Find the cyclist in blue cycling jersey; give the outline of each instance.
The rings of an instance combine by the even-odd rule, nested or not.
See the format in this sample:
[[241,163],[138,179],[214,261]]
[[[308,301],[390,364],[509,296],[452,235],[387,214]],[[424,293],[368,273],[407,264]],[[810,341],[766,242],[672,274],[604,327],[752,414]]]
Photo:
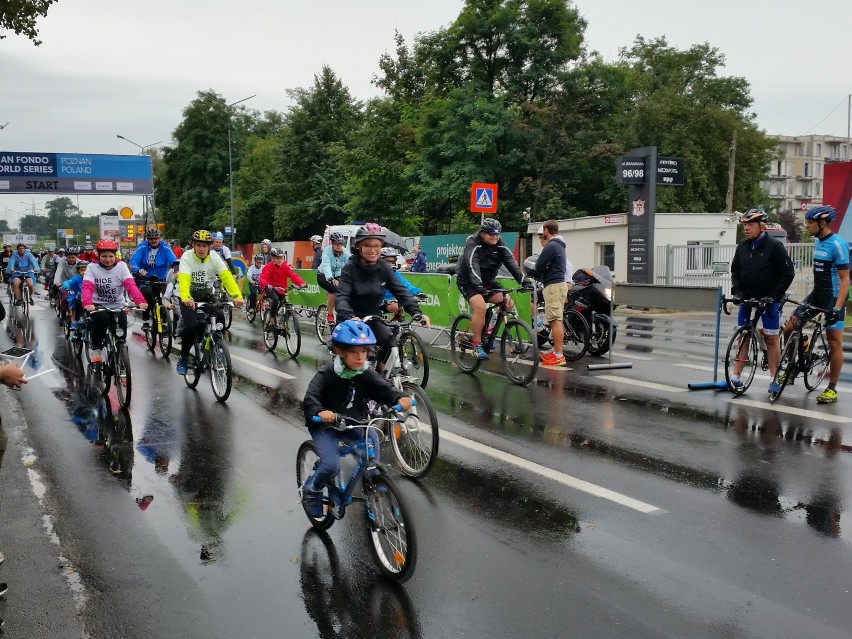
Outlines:
[[[845,323],[845,305],[849,288],[849,250],[847,242],[832,232],[830,225],[836,218],[835,208],[828,206],[818,206],[808,210],[805,216],[806,229],[815,239],[813,262],[814,288],[804,302],[820,308],[831,309],[825,316],[826,330],[830,353],[829,384],[827,389],[817,397],[817,403],[833,403],[837,401],[836,387],[843,364],[842,333]],[[783,330],[785,338],[790,334],[799,318],[812,318],[819,312],[801,307],[793,314]]]
[[20,287],[22,280],[25,280],[29,289],[31,299],[33,294],[35,274],[39,273],[41,269],[35,256],[29,251],[24,243],[18,243],[16,252],[11,255],[5,272],[9,275],[11,281],[15,300],[14,304],[19,306],[22,304]]
[[[140,243],[130,258],[130,270],[135,275],[165,281],[170,270],[178,261],[170,247],[161,241],[160,231],[156,228],[149,228],[146,232],[146,241]],[[146,300],[149,309],[153,308],[154,302],[153,292],[149,282],[141,281],[138,288]],[[146,309],[143,313],[143,331],[148,330],[148,324],[150,317],[150,311]]]

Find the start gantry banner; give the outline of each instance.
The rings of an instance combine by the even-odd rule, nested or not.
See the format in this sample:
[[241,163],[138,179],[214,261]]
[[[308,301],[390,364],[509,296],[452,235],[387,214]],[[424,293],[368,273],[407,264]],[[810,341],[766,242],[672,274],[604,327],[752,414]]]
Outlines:
[[152,165],[150,155],[114,155],[92,154],[19,152],[0,151],[0,194],[54,193],[58,194],[149,195],[153,193]]

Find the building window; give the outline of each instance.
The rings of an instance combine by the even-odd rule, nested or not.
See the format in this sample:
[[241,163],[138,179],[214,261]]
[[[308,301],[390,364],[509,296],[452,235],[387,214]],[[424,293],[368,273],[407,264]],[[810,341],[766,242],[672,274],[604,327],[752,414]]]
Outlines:
[[599,263],[603,264],[610,268],[611,272],[615,270],[615,244],[599,244]]
[[782,161],[778,161],[777,164],[777,175],[779,176],[783,175],[782,172]]
[[803,166],[803,176],[805,177],[809,177],[809,163],[805,162]]
[[818,198],[820,196],[821,190],[821,182],[816,182],[815,187],[815,194]]
[[800,143],[796,145],[796,155],[799,156],[803,156],[804,154],[804,148],[803,144]]
[[817,157],[821,157],[822,155],[822,148],[820,143],[817,143],[816,148],[816,155]]

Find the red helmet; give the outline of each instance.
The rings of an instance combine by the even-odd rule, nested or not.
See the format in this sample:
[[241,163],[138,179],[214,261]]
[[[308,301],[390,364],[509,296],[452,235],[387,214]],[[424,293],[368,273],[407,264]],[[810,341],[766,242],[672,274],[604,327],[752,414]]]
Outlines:
[[101,239],[96,243],[95,249],[97,252],[104,251],[109,251],[116,252],[118,249],[118,245],[114,240],[108,239]]

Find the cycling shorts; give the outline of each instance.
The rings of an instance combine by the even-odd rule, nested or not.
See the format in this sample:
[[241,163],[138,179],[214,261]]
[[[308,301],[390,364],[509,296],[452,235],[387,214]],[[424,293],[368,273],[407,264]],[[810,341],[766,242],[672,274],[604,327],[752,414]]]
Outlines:
[[328,280],[324,274],[318,271],[317,276],[317,284],[322,288],[328,292],[334,294],[338,293],[338,287],[333,284],[331,280]]
[[490,284],[485,286],[485,292],[481,292],[474,286],[465,284],[458,286],[465,300],[469,301],[471,297],[481,294],[487,303],[492,294],[488,290],[498,286],[495,284]]
[[[798,318],[803,321],[816,317],[820,311],[800,306],[794,311],[793,316]],[[835,300],[833,300],[823,303],[825,301],[816,299],[812,292],[803,300],[803,304],[811,304],[820,308],[831,308]],[[828,330],[842,330],[845,326],[845,307],[840,308],[840,317],[834,324],[824,326]]]
[[[769,335],[778,335],[780,327],[780,309],[781,305],[778,301],[773,303],[765,307],[761,315],[761,322],[764,334]],[[750,304],[742,304],[739,309],[738,320],[738,326],[744,326],[749,320],[754,306]]]
[[16,278],[21,279],[29,279],[34,283],[35,281],[33,272],[25,272],[27,273],[19,272],[14,272],[9,276],[9,281],[10,281]]

